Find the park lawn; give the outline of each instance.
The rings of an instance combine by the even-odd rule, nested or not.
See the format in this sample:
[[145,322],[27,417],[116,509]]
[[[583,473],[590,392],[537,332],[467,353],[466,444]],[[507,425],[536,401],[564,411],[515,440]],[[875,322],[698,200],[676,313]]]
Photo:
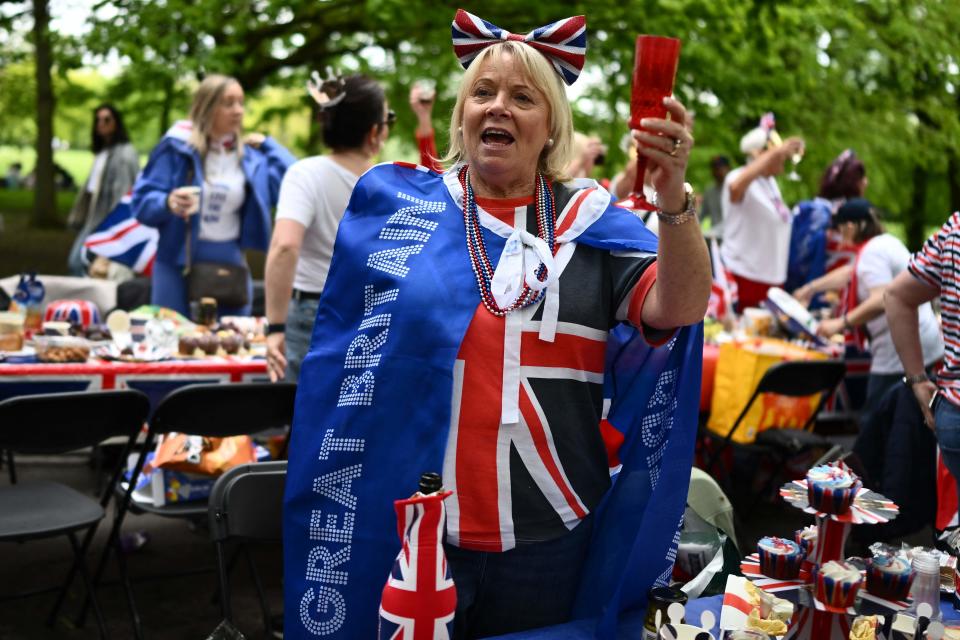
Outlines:
[[[62,166],[73,178],[77,185],[82,185],[88,176],[93,163],[93,155],[89,150],[75,149],[55,150],[54,155],[54,162]],[[5,175],[11,164],[15,162],[21,162],[23,166],[21,175],[25,177],[33,170],[36,160],[36,151],[30,147],[17,147],[0,145],[0,175]]]
[[[0,278],[25,271],[61,275],[67,274],[67,258],[75,236],[74,232],[65,228],[53,229],[37,229],[30,226],[33,202],[33,192],[25,190],[0,190],[0,217],[4,221],[0,233]],[[59,192],[57,196],[59,217],[64,221],[76,195],[76,192]]]

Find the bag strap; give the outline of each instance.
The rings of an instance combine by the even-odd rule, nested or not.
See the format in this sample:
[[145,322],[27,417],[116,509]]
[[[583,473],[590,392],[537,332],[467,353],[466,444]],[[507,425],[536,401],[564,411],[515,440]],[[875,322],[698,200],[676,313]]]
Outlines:
[[[191,246],[192,224],[191,216],[185,219],[185,265],[182,272],[183,276],[188,276],[192,267],[192,255]],[[184,184],[191,186],[195,176],[193,162],[191,157],[186,171]]]

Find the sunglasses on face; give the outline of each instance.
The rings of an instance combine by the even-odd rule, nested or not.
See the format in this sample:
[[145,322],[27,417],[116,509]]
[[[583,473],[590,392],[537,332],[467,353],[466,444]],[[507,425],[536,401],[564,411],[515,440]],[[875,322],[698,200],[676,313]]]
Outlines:
[[397,120],[397,114],[392,110],[388,110],[385,121],[384,120],[382,124],[389,126],[391,126],[395,124]]

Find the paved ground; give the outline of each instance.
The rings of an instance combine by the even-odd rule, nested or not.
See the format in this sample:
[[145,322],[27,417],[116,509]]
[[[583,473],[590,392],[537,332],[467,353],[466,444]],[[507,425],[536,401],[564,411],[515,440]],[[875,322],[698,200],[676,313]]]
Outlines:
[[[219,607],[213,600],[216,584],[215,557],[205,529],[182,521],[148,516],[129,516],[125,524],[126,532],[145,531],[149,537],[148,544],[127,556],[147,640],[207,638],[220,621]],[[77,584],[72,592],[63,613],[51,629],[44,624],[53,600],[52,593],[0,603],[0,640],[68,640],[98,637],[92,620],[81,630],[72,621],[84,592]],[[37,589],[58,584],[68,569],[71,555],[67,541],[62,538],[20,545],[0,544],[0,596],[23,589]],[[795,529],[812,522],[812,518],[781,502],[762,503],[740,521],[741,548],[748,551],[755,548],[756,540],[763,535],[791,535]],[[21,479],[58,478],[90,492],[95,482],[94,474],[82,456],[54,461],[21,460],[18,466]],[[265,637],[259,607],[248,571],[241,562],[233,574],[233,606],[238,627],[251,639]],[[116,582],[115,564],[110,564],[109,583],[99,591],[112,638],[133,638],[122,590]],[[280,552],[275,546],[256,549],[255,557],[273,610],[279,612],[281,607]],[[209,571],[188,576],[157,578],[176,570],[195,570],[204,568]],[[929,530],[910,537],[915,544],[929,544]],[[0,476],[0,485],[7,482],[5,468]],[[852,554],[862,552],[851,545],[847,549]]]

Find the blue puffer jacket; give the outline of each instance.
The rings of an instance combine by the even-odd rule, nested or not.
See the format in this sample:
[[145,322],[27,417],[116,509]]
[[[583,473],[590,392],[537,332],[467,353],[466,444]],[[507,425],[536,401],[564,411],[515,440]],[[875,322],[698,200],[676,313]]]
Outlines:
[[[147,165],[133,186],[132,211],[139,222],[160,230],[157,260],[168,264],[185,265],[185,222],[170,211],[167,206],[168,193],[178,187],[187,185],[188,168],[192,167],[193,177],[189,184],[201,186],[204,178],[202,161],[198,153],[187,142],[191,124],[187,122],[178,122],[166,134],[152,152]],[[241,164],[246,180],[246,196],[241,211],[241,229],[239,244],[241,249],[267,250],[272,232],[271,211],[277,202],[281,181],[287,169],[297,159],[277,141],[267,137],[259,149],[245,145]],[[194,215],[190,219],[194,241],[199,237],[200,216]]]

